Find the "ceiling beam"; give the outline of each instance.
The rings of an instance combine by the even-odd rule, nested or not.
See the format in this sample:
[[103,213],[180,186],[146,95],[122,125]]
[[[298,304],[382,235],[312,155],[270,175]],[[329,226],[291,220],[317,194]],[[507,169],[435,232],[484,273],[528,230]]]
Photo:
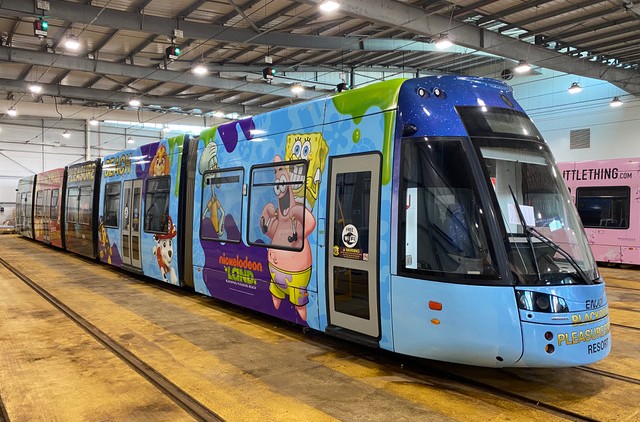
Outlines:
[[[429,15],[420,9],[398,1],[384,0],[337,0],[341,7],[342,12],[356,17],[370,20],[388,25],[390,24],[418,34],[432,35],[448,32],[450,37],[456,44],[490,53],[517,61],[525,59],[534,65],[571,74],[608,81],[629,93],[640,94],[640,73],[634,70],[623,69],[592,62],[562,54],[545,47],[522,42],[514,38],[456,21],[452,23],[449,18],[438,15]],[[320,4],[321,0],[303,0],[307,3]]]
[[267,94],[291,98],[311,99],[326,93],[322,91],[305,90],[302,94],[295,95],[290,91],[289,86],[273,84],[267,84],[263,82],[253,82],[217,77],[210,75],[204,78],[194,75],[187,71],[178,71],[94,60],[82,57],[66,56],[7,47],[0,47],[0,61],[36,65],[50,66],[59,68],[86,72],[105,76],[114,75],[146,80],[179,83],[206,87],[210,88],[249,92],[259,94]]
[[[70,99],[76,99],[84,101],[95,102],[103,105],[112,104],[121,105],[127,103],[131,98],[133,94],[124,92],[105,90],[73,87],[61,85],[43,84],[39,84],[42,88],[40,95],[45,96],[62,97]],[[197,99],[184,99],[176,97],[156,96],[146,95],[142,100],[145,106],[150,106],[154,105],[166,108],[179,107],[185,110],[196,109],[200,109],[204,113],[221,109],[226,113],[236,112],[242,114],[258,114],[269,110],[264,108],[250,107],[222,104],[218,102],[202,101]],[[7,79],[0,79],[0,86],[5,90],[10,90],[14,92],[29,93],[29,82],[18,81]]]
[[[400,50],[411,51],[437,51],[434,45],[428,42],[412,40],[377,39],[363,39],[356,37],[322,36],[294,34],[290,33],[268,32],[257,34],[253,30],[236,28],[208,23],[186,22],[182,19],[167,18],[87,5],[61,0],[50,0],[50,11],[46,14],[51,18],[61,19],[79,24],[95,25],[113,29],[143,32],[155,35],[141,44],[143,49],[147,42],[151,42],[158,36],[171,36],[173,29],[179,28],[183,30],[184,38],[191,38],[233,43],[319,50],[355,50],[388,51]],[[1,0],[0,5],[0,14],[7,16],[37,16],[33,11],[33,4],[22,0]]]

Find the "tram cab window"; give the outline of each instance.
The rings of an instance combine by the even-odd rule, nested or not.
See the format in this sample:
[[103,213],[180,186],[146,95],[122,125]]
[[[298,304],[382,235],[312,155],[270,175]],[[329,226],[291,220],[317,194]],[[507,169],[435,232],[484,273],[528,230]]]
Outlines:
[[118,218],[120,203],[120,195],[121,187],[120,182],[115,182],[113,183],[109,183],[105,185],[104,215],[104,225],[107,227],[118,228]]
[[584,227],[591,228],[622,229],[629,229],[630,201],[630,186],[611,186],[609,187],[580,187],[576,189],[576,207]]
[[201,239],[231,242],[241,242],[241,234],[244,171],[240,168],[232,169],[208,171],[204,173],[203,180],[200,235]]
[[402,197],[405,201],[400,230],[404,237],[401,265],[408,273],[443,276],[449,280],[489,277],[496,278],[496,272],[485,232],[485,217],[462,144],[458,139],[437,140],[420,138],[404,140],[402,150]]
[[[161,176],[147,179],[145,202],[144,228],[145,232],[160,233],[168,233],[169,229],[169,223],[168,221],[169,213],[171,176]],[[134,223],[138,217],[135,210],[133,217]]]
[[268,164],[253,166],[251,170],[251,179],[249,197],[248,243],[252,245],[263,246],[275,249],[298,251],[303,250],[305,231],[305,211],[306,185],[303,179],[294,179],[294,174],[302,175],[307,174],[307,161],[299,160],[295,161],[280,161]]

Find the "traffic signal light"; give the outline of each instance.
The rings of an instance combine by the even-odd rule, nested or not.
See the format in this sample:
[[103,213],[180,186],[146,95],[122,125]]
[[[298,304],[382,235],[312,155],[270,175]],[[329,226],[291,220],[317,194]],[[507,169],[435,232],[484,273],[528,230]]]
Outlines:
[[34,35],[41,37],[46,37],[47,35],[48,27],[48,23],[44,18],[40,18],[40,19],[35,20],[33,24],[34,30]]
[[350,89],[350,87],[346,82],[342,82],[338,84],[337,83],[336,88],[338,92],[342,92]]
[[177,59],[181,52],[180,48],[178,46],[172,45],[165,49],[165,55],[167,59],[173,60]]
[[262,70],[263,78],[268,81],[266,82],[271,82],[271,81],[276,73],[276,69],[271,67],[267,67]]

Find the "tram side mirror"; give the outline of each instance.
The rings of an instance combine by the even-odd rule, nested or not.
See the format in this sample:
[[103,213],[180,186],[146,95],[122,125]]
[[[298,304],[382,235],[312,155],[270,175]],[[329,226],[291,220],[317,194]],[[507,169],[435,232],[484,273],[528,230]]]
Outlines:
[[402,136],[405,137],[410,136],[416,133],[418,130],[417,126],[413,124],[408,123],[403,126],[402,132]]

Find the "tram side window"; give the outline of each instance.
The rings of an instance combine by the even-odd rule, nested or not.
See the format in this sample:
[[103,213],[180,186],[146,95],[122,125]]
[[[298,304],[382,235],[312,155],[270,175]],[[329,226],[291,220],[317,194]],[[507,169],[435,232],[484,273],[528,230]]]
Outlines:
[[[144,228],[145,232],[158,233],[168,233],[169,229],[169,210],[170,198],[171,176],[162,176],[147,179],[146,185],[145,208],[145,213]],[[134,220],[137,218],[134,211]]]
[[78,204],[79,190],[76,186],[68,189],[67,196],[66,215],[66,219],[68,223],[74,223],[78,222]]
[[408,273],[442,276],[450,280],[481,276],[490,277],[497,274],[485,232],[486,222],[468,164],[468,159],[459,140],[455,139],[441,140],[414,139],[404,141],[402,150],[403,190],[401,197],[405,201],[400,229],[404,236],[402,266]]
[[59,189],[56,189],[51,192],[50,210],[49,214],[51,219],[56,220],[58,219],[58,207],[59,193]]
[[43,217],[44,215],[44,191],[37,191],[36,194],[36,209],[35,216],[38,217]]
[[119,223],[118,218],[120,202],[120,197],[121,189],[120,182],[115,182],[113,183],[109,183],[105,185],[104,214],[104,225],[108,227],[117,228]]
[[248,229],[248,244],[278,249],[297,251],[301,251],[304,244],[305,210],[306,185],[303,178],[292,180],[295,174],[302,175],[307,174],[307,161],[300,161],[277,162],[252,167],[249,198]]
[[93,188],[89,186],[85,186],[80,188],[78,201],[78,220],[80,224],[86,225],[90,225],[92,216],[91,213],[91,204],[93,192]]
[[241,235],[243,188],[244,173],[243,169],[228,169],[224,170],[209,171],[204,174],[203,180],[200,237],[209,240],[241,242]]
[[591,228],[622,229],[629,229],[630,201],[630,187],[626,186],[612,186],[610,187],[578,187],[576,190],[576,207],[584,227]]

